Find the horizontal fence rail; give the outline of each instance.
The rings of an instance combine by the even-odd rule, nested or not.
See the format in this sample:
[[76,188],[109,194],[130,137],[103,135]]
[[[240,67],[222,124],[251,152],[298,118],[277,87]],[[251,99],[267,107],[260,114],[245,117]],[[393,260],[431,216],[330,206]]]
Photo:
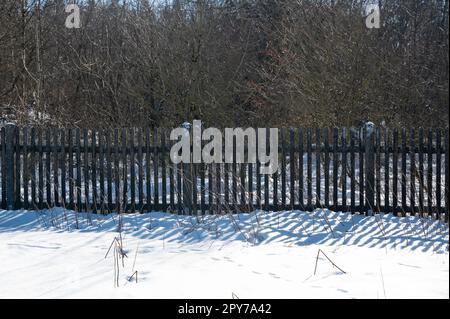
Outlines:
[[164,128],[95,130],[22,127],[8,125],[1,128],[0,179],[0,196],[2,209],[44,209],[54,207],[63,207],[77,211],[110,212],[144,212],[162,210],[184,214],[201,213],[220,213],[250,211],[257,209],[272,210],[329,208],[333,210],[366,213],[393,213],[399,216],[413,215],[430,216],[448,221],[449,159],[448,130],[430,129],[396,129],[376,128],[371,135],[349,128],[320,129],[284,128],[279,130],[279,170],[271,175],[260,175],[260,162],[252,163],[172,164],[169,153],[174,142],[169,139],[170,131]]

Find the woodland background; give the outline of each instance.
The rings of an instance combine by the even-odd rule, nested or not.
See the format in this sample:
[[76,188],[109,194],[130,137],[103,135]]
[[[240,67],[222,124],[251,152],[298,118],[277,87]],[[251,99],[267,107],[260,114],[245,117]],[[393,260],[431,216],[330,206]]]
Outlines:
[[[206,126],[222,127],[227,126],[279,127],[286,126],[352,126],[366,120],[385,126],[424,126],[449,127],[449,0],[394,0],[374,1],[381,7],[381,29],[368,29],[365,24],[365,8],[372,0],[279,0],[209,0],[187,1],[112,0],[108,1],[20,0],[0,0],[0,114],[2,120],[23,125],[79,127],[176,126],[193,119],[201,119]],[[81,29],[67,29],[65,7],[70,2],[81,6]]]

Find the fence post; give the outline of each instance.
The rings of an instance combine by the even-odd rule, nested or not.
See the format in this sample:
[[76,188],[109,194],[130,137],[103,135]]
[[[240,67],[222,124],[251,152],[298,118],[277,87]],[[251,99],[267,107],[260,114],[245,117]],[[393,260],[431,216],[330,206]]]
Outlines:
[[15,194],[14,190],[15,186],[15,181],[14,156],[15,132],[16,126],[13,124],[7,124],[5,127],[5,150],[6,172],[6,205],[8,210],[14,209],[15,203]]
[[182,210],[184,215],[189,214],[187,215],[192,215],[193,191],[193,178],[192,147],[191,124],[186,122],[181,126],[186,129],[186,134],[190,135],[189,139],[190,143],[190,163],[182,163],[183,173],[183,206]]
[[365,150],[365,176],[366,174],[365,183],[365,205],[368,210],[366,215],[372,215],[375,201],[374,193],[375,179],[375,169],[374,165],[375,161],[374,142],[374,135],[375,127],[373,123],[367,122],[364,128]]

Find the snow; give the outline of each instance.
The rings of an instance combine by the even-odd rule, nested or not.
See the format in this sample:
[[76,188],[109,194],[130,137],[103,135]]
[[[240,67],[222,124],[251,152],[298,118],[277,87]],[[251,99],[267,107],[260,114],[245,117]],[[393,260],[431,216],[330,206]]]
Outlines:
[[[448,225],[435,220],[413,217],[398,218],[391,215],[379,215],[370,217],[320,210],[309,212],[289,211],[276,213],[259,211],[248,214],[197,217],[157,213],[124,215],[122,223],[122,247],[127,257],[115,260],[114,246],[108,251],[115,237],[120,237],[118,232],[119,216],[111,214],[106,216],[53,209],[39,212],[11,211],[0,211],[0,298],[232,298],[233,294],[241,298],[449,298],[449,282]],[[115,261],[118,262],[118,287],[115,283]],[[138,279],[127,280],[136,270]],[[327,257],[338,267],[333,267]]]

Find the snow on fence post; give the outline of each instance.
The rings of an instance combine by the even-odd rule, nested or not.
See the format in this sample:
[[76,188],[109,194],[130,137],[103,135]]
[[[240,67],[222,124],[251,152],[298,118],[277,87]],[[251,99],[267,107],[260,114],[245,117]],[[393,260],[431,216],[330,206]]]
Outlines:
[[10,123],[5,126],[5,152],[6,172],[6,205],[8,210],[14,209],[15,203],[15,196],[14,191],[15,183],[15,179],[14,172],[15,174],[14,163],[14,150],[15,134],[16,126]]
[[369,122],[364,126],[365,162],[365,199],[366,203],[365,204],[367,210],[368,208],[367,214],[372,215],[374,207],[374,198],[375,170],[374,164],[375,160],[374,145],[374,131],[375,127],[373,123]]

